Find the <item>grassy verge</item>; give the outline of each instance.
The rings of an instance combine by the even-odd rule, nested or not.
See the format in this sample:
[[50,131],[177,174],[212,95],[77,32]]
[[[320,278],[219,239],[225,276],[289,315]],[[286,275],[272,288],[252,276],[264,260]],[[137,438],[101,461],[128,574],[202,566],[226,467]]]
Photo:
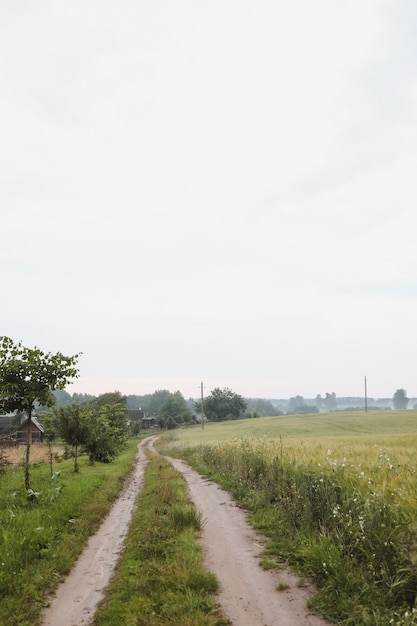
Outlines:
[[133,465],[137,448],[137,440],[130,440],[122,454],[113,463],[90,466],[84,456],[80,460],[80,473],[73,474],[73,460],[62,461],[54,466],[55,473],[51,479],[48,463],[38,463],[32,468],[31,479],[33,492],[29,500],[23,486],[23,474],[21,470],[7,471],[0,475],[0,624],[11,626],[35,626],[39,623],[41,609],[47,597],[69,571],[85,545],[89,536],[95,532],[110,508]]
[[359,439],[357,450],[333,439],[334,444],[339,444],[339,453],[316,444],[305,446],[296,441],[289,443],[253,440],[177,449],[177,453],[201,473],[209,475],[233,493],[234,497],[252,512],[252,523],[271,539],[265,558],[266,567],[288,563],[313,580],[319,589],[311,605],[334,623],[346,626],[408,626],[417,624],[416,600],[417,596],[417,544],[416,463],[414,457],[416,437],[408,436],[409,444],[402,453],[400,445],[394,446],[394,452],[374,446],[364,446]]
[[146,471],[146,484],[138,498],[137,507],[133,516],[123,555],[113,579],[94,619],[95,626],[168,626],[222,626],[229,624],[222,617],[212,595],[217,591],[217,582],[214,575],[203,570],[200,548],[196,541],[202,522],[200,516],[188,499],[184,478],[161,457],[151,456]]

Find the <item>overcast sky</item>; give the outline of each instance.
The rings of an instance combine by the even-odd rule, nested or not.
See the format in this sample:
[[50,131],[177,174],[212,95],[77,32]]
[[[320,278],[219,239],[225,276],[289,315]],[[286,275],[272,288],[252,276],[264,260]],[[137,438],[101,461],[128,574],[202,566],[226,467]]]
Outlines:
[[366,375],[369,397],[391,397],[398,387],[417,397],[417,2],[411,0],[168,0],[2,0],[0,7],[0,82],[1,334],[48,352],[83,353],[79,360],[80,378],[67,390],[97,394],[112,390],[141,395],[159,389],[180,390],[186,398],[199,396],[201,380],[207,394],[215,387],[229,387],[245,397],[284,398],[298,394],[308,398],[334,391],[338,396],[363,394]]

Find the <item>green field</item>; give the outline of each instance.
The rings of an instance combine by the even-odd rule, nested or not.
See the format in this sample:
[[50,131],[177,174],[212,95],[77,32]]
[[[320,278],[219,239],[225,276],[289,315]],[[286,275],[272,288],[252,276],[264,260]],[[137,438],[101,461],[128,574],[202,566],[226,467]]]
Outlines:
[[272,417],[207,424],[177,431],[171,437],[170,448],[172,453],[184,458],[202,473],[213,478],[231,492],[237,501],[250,510],[252,523],[270,538],[265,558],[267,567],[281,567],[285,562],[314,581],[318,590],[311,606],[335,624],[354,626],[408,626],[417,625],[417,411],[396,411],[352,412]]
[[204,443],[215,442],[240,438],[266,438],[270,439],[289,438],[331,437],[381,435],[417,434],[417,410],[397,411],[390,411],[349,412],[342,412],[319,414],[295,415],[247,419],[234,421],[205,423],[203,430],[200,426],[182,430],[176,437],[179,442],[196,443]]

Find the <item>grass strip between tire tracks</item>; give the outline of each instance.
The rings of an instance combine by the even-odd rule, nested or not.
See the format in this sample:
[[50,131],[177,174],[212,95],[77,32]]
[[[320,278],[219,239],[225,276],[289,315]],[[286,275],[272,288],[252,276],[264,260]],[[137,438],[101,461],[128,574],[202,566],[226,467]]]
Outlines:
[[203,521],[188,497],[184,478],[162,456],[150,455],[145,477],[145,485],[137,501],[124,551],[112,580],[94,618],[94,626],[167,626],[225,626],[230,623],[221,615],[218,605],[213,597],[217,590],[218,583],[214,575],[203,569],[201,550],[197,540]]

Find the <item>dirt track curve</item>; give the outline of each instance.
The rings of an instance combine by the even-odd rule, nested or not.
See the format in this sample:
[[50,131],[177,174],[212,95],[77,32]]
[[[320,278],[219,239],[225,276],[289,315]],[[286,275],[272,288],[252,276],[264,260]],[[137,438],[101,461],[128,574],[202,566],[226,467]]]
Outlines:
[[[190,496],[200,511],[205,521],[201,535],[201,540],[206,567],[217,576],[220,586],[218,600],[225,614],[235,626],[324,626],[330,624],[307,611],[307,603],[311,590],[300,584],[300,579],[286,571],[263,570],[258,563],[258,558],[262,551],[263,538],[253,530],[247,522],[247,516],[233,501],[228,493],[222,490],[214,483],[204,479],[181,460],[168,458],[175,468],[183,474],[187,482]],[[142,486],[146,460],[144,450],[147,445],[152,450],[155,438],[149,438],[139,444],[136,467],[97,534],[90,538],[89,543],[66,580],[60,585],[50,605],[43,613],[43,626],[85,626],[91,622],[98,602],[102,599],[104,590],[110,579],[126,536],[135,500]],[[289,586],[286,590],[277,592],[276,587],[281,583]]]

